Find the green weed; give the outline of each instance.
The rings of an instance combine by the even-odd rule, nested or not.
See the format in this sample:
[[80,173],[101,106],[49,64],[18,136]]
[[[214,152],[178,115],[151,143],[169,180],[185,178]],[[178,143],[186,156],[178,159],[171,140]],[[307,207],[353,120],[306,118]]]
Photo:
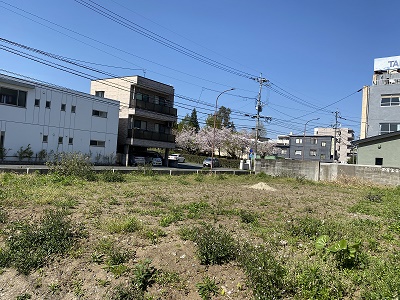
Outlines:
[[8,237],[6,241],[6,248],[4,251],[4,255],[9,257],[10,261],[9,264],[17,269],[17,271],[24,274],[28,274],[33,270],[42,267],[45,263],[51,259],[51,255],[56,254],[62,254],[67,252],[73,245],[78,237],[82,237],[82,228],[74,229],[74,225],[65,217],[65,213],[61,211],[48,211],[45,215],[39,222],[31,223],[26,221],[14,222],[7,228],[6,233]]
[[196,286],[198,290],[199,296],[200,294],[201,299],[205,300],[209,300],[214,296],[216,295],[218,291],[218,287],[217,284],[214,279],[210,279],[207,275],[206,277],[204,277],[202,282],[196,284]]

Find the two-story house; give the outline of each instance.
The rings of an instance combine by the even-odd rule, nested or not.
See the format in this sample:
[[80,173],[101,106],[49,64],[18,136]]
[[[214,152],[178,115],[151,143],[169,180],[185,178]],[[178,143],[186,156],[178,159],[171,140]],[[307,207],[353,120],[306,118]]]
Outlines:
[[45,160],[44,154],[67,152],[79,152],[90,155],[93,162],[106,163],[114,163],[116,155],[116,145],[118,130],[118,123],[119,101],[97,97],[62,87],[21,78],[12,77],[4,74],[0,74],[0,130],[1,134],[0,145],[2,152],[2,161],[14,161],[20,159],[17,154],[21,149],[30,149],[33,153],[32,158],[25,158],[32,161]]

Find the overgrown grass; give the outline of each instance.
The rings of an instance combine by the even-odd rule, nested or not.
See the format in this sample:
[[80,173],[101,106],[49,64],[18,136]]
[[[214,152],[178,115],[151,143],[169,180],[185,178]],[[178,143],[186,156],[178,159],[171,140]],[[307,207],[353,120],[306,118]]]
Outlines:
[[[35,285],[34,290],[27,290],[26,295],[64,298],[67,292],[78,297],[87,297],[86,290],[93,286],[108,299],[166,299],[183,298],[193,295],[213,298],[215,293],[224,293],[233,299],[395,299],[399,294],[400,213],[400,188],[337,185],[328,183],[312,183],[300,178],[275,178],[263,174],[244,176],[194,174],[177,177],[156,174],[143,169],[138,172],[124,175],[112,171],[86,176],[56,172],[46,175],[0,174],[0,229],[2,233],[0,244],[0,266],[3,273],[12,268],[25,275],[35,271],[43,281]],[[67,281],[47,280],[62,259],[64,266],[70,262],[81,274]],[[253,190],[248,187],[260,182],[273,186],[277,191]],[[330,237],[322,251],[315,248],[315,242],[322,234]],[[96,278],[85,270],[96,271]],[[227,280],[226,273],[235,275]],[[358,258],[352,261],[355,250]],[[15,295],[26,296],[19,291]]]
[[57,254],[64,254],[73,246],[77,238],[82,236],[82,232],[81,228],[74,226],[66,217],[64,211],[47,211],[45,215],[37,222],[32,222],[25,220],[14,222],[7,227],[4,233],[7,237],[5,241],[5,249],[1,251],[1,267],[6,267],[11,266],[16,268],[18,272],[28,275],[31,271],[42,267],[52,259],[52,255]]

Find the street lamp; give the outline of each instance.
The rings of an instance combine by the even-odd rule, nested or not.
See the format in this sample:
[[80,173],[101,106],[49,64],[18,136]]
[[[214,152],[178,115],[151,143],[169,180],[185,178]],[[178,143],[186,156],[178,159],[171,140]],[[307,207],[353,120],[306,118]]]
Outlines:
[[302,159],[303,160],[304,160],[304,156],[305,144],[306,128],[307,124],[312,121],[321,119],[319,118],[316,118],[309,120],[305,123],[304,127],[303,138],[302,145],[303,143]]
[[214,154],[215,140],[216,122],[216,118],[217,110],[218,100],[220,96],[224,93],[234,90],[236,88],[233,88],[226,90],[222,92],[217,96],[215,104],[214,120],[213,127],[213,132],[212,149],[212,154],[211,167],[211,171],[212,171],[214,160]]

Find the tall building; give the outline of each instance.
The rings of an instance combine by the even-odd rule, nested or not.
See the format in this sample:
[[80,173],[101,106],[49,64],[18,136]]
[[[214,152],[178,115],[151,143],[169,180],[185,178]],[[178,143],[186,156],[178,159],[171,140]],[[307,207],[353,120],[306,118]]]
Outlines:
[[118,153],[122,153],[122,163],[127,166],[131,158],[135,153],[145,151],[149,148],[161,148],[165,150],[164,155],[164,164],[166,164],[169,150],[175,148],[175,137],[172,132],[173,127],[177,120],[177,111],[174,107],[174,89],[172,86],[139,76],[131,76],[127,77],[113,78],[91,81],[91,94],[118,100],[121,104],[119,115],[118,144]]
[[349,158],[351,158],[352,154],[352,142],[354,139],[354,131],[349,128],[314,128],[314,135],[318,136],[322,135],[323,136],[329,135],[335,137],[336,135],[336,143],[334,143],[336,148],[336,160],[341,163],[347,163]]
[[360,139],[368,138],[374,136],[382,134],[394,132],[400,130],[400,56],[378,58],[374,60],[374,72],[371,86],[367,86],[363,87]]
[[3,161],[18,161],[22,157],[18,155],[22,150],[31,149],[32,157],[25,157],[24,161],[29,160],[33,162],[38,162],[46,159],[45,154],[68,152],[79,152],[92,155],[90,160],[101,163],[115,163],[118,128],[119,101],[102,98],[57,86],[0,74],[0,131],[1,135],[0,144]]

